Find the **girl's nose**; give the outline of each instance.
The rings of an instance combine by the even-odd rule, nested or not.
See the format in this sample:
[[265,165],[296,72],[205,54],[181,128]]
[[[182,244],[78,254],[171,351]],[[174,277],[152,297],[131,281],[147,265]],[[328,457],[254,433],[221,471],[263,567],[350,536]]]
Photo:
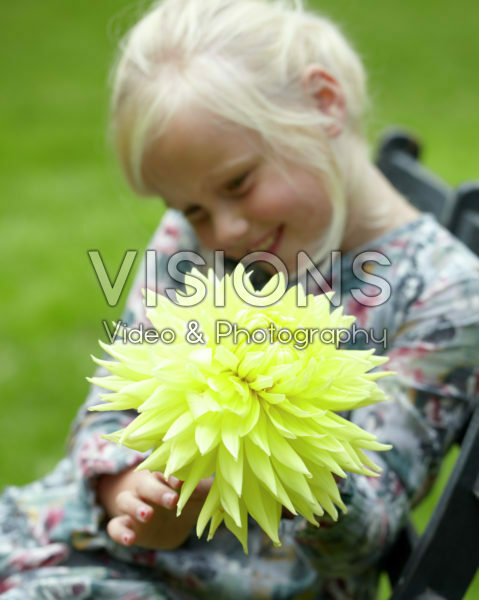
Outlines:
[[249,225],[248,220],[242,215],[241,211],[235,209],[230,206],[225,206],[217,211],[214,217],[215,237],[218,244],[222,247],[231,247],[236,245],[244,239],[248,231]]

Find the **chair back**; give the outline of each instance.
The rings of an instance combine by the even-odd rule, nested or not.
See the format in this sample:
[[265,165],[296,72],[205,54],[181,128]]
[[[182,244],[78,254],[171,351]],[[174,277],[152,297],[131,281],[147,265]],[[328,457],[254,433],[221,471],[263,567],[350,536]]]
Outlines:
[[[471,409],[471,417],[456,441],[461,447],[459,456],[435,510],[423,535],[419,538],[410,523],[398,536],[396,542],[385,557],[382,566],[387,572],[393,588],[392,600],[460,600],[466,592],[479,566],[479,401]],[[377,160],[378,167],[397,189],[419,210],[431,213],[460,240],[479,256],[479,182],[467,182],[455,190],[418,162],[422,150],[419,143],[413,136],[401,131],[391,131],[386,133],[380,145]]]

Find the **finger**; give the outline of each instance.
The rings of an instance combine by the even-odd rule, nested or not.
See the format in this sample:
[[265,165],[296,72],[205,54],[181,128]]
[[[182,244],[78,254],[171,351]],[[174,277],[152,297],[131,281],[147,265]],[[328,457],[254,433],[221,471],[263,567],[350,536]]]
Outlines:
[[174,476],[169,476],[167,479],[164,474],[160,472],[151,472],[154,476],[157,479],[161,482],[176,490],[180,489],[184,482],[180,480]]
[[170,476],[167,482],[170,487],[176,490],[178,490],[182,488],[183,482],[174,476]]
[[135,543],[136,535],[132,527],[132,519],[127,515],[123,515],[121,516],[115,517],[108,522],[107,527],[107,531],[110,537],[116,542],[125,546],[130,546]]
[[213,477],[205,479],[201,479],[191,495],[191,499],[204,499],[207,495],[211,488],[213,481]]
[[138,498],[138,496],[130,491],[125,490],[118,495],[116,501],[117,506],[120,512],[127,515],[140,522],[145,523],[152,517],[154,511],[153,508]]
[[149,477],[151,478],[146,478],[139,482],[136,488],[139,496],[145,503],[152,503],[167,509],[172,509],[176,506],[178,499],[178,494],[170,488],[167,484],[163,483],[156,477]]

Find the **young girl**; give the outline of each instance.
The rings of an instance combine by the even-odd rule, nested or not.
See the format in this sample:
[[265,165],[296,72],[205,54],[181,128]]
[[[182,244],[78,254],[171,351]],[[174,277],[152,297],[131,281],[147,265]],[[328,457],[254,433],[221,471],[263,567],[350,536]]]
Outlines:
[[[157,252],[155,275],[159,292],[179,286],[168,274],[167,259],[179,250],[195,250],[210,265],[213,250],[221,250],[234,262],[253,251],[274,253],[285,266],[292,280],[316,294],[322,291],[306,271],[309,259],[331,281],[330,252],[340,250],[340,298],[347,314],[353,314],[366,334],[344,344],[352,348],[373,348],[389,357],[388,367],[398,375],[381,380],[389,401],[353,411],[348,417],[394,448],[373,458],[384,470],[378,479],[351,474],[339,484],[348,511],[335,522],[323,516],[319,529],[299,517],[281,520],[281,547],[276,549],[253,520],[249,525],[249,555],[229,531],[220,527],[211,542],[195,538],[194,525],[211,482],[202,480],[179,519],[174,510],[181,481],[134,469],[145,456],[102,440],[102,434],[124,427],[134,415],[127,413],[88,413],[87,408],[99,402],[99,389],[93,388],[74,425],[69,454],[49,476],[22,489],[8,488],[0,500],[0,592],[6,600],[33,598],[155,599],[160,598],[269,598],[366,599],[375,598],[380,562],[414,507],[430,488],[442,459],[465,420],[478,383],[479,310],[479,261],[429,215],[419,214],[381,175],[370,161],[363,133],[363,116],[366,99],[364,70],[356,54],[332,22],[303,10],[299,2],[248,0],[168,0],[158,3],[129,33],[115,72],[113,103],[113,131],[118,155],[129,182],[139,194],[161,197],[169,207],[149,247]],[[141,267],[129,297],[124,320],[132,327],[146,322],[141,296],[146,271]],[[381,253],[367,263],[367,277],[357,272],[355,257],[367,249]],[[378,300],[378,279],[388,282],[389,298]]]

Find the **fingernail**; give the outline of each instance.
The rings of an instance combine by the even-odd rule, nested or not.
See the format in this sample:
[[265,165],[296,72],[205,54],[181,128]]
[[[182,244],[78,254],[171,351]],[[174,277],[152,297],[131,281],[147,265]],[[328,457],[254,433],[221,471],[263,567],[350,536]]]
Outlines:
[[125,545],[129,545],[131,541],[131,537],[130,535],[125,533],[122,537],[123,542]]
[[174,476],[170,476],[170,485],[175,486],[179,486],[181,483],[181,481],[177,478]]
[[141,522],[146,522],[147,518],[147,512],[145,508],[141,508],[141,507],[137,509],[137,516],[138,520],[143,521]]
[[166,493],[163,497],[163,501],[168,507],[172,507],[176,501],[177,495],[173,493]]

